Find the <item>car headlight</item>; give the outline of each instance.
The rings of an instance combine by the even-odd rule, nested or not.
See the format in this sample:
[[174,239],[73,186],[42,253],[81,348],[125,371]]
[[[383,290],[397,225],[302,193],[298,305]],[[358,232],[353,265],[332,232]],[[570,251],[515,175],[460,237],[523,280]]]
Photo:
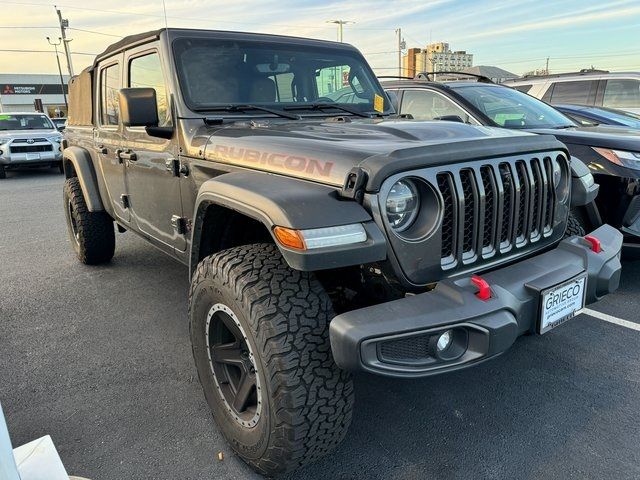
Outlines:
[[409,179],[403,179],[394,184],[388,194],[386,201],[386,210],[387,218],[391,227],[397,232],[401,232],[407,230],[414,222],[418,214],[420,203],[419,193],[415,183]]
[[61,143],[63,138],[62,136],[54,136],[52,137],[48,137],[47,140],[53,143]]
[[640,152],[634,152],[595,147],[591,148],[611,162],[618,165],[633,169],[640,170]]

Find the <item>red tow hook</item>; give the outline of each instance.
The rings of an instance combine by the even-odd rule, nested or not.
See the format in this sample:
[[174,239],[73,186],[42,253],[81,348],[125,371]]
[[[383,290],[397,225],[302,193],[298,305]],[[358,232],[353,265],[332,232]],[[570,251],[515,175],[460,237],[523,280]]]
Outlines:
[[471,282],[480,290],[476,294],[477,298],[481,300],[486,301],[491,298],[491,290],[488,282],[479,276],[471,276]]
[[602,252],[602,248],[600,240],[594,236],[590,235],[587,235],[583,238],[588,242],[589,242],[591,246],[591,250],[595,253],[599,253]]

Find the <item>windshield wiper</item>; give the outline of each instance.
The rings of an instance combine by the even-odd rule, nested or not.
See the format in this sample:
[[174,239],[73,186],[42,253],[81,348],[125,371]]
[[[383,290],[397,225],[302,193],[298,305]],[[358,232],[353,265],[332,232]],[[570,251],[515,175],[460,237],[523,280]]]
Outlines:
[[366,118],[372,118],[373,115],[370,113],[363,112],[338,104],[323,102],[315,102],[317,103],[312,103],[300,105],[291,105],[283,107],[286,110],[323,110],[332,108],[358,116]]
[[553,127],[553,129],[563,129],[574,128],[578,125],[574,125],[568,124],[566,125],[562,125]]
[[197,110],[202,111],[217,111],[238,112],[242,112],[252,110],[256,110],[265,112],[282,117],[294,120],[300,120],[301,116],[293,114],[289,114],[281,110],[277,109],[273,109],[261,106],[249,104],[239,104],[237,105],[231,105],[211,107],[203,108]]

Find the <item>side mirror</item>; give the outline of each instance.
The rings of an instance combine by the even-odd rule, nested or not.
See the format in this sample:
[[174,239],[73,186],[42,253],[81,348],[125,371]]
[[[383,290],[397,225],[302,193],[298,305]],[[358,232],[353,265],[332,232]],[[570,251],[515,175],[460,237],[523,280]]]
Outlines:
[[57,126],[57,130],[61,132],[63,132],[65,129],[66,128],[65,125],[59,125],[61,126]]
[[134,127],[140,126],[149,127],[157,127],[159,122],[157,111],[157,102],[155,90],[152,88],[122,88],[119,92],[120,115],[125,126]]

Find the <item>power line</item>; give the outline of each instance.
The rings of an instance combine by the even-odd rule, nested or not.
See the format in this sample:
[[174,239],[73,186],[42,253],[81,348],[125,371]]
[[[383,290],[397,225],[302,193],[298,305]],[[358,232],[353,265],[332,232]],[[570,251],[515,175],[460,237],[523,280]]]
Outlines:
[[[0,52],[23,53],[45,53],[50,54],[51,52],[47,50],[20,49],[0,49]],[[98,54],[93,53],[77,52],[71,52],[72,55],[80,55],[95,56]]]
[[70,30],[101,35],[106,36],[121,38],[123,38],[122,36],[98,31],[83,29],[73,27],[69,27],[66,29]]

